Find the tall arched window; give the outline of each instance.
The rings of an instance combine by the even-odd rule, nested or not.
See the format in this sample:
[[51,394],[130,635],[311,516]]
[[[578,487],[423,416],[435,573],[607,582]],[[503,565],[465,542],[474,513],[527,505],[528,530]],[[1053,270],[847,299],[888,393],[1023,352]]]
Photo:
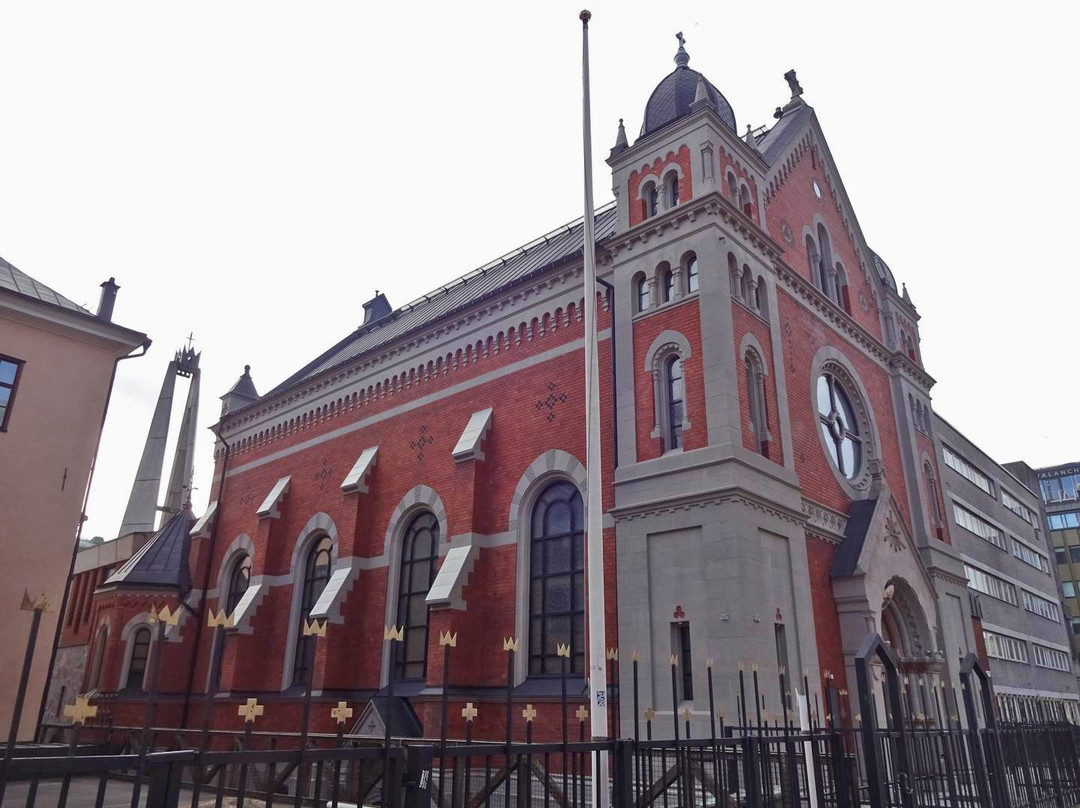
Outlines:
[[747,306],[752,308],[755,306],[754,285],[753,277],[751,271],[748,266],[744,265],[741,276],[740,283],[740,294],[742,302]]
[[820,250],[819,271],[819,287],[826,295],[830,295],[830,286],[829,279],[830,269],[834,264],[831,252],[831,242],[828,233],[823,224],[819,224],[817,229],[819,252]]
[[440,529],[436,516],[428,510],[416,516],[410,523],[403,538],[398,583],[396,624],[404,627],[403,642],[395,644],[394,677],[399,680],[423,680],[426,675],[428,632],[428,608],[426,599],[435,575]]
[[93,661],[90,670],[90,675],[87,681],[87,690],[95,689],[100,687],[105,652],[108,640],[108,626],[102,625],[97,634],[94,650]]
[[674,276],[672,271],[668,268],[661,269],[661,280],[662,298],[663,302],[671,302],[674,297]]
[[836,275],[835,276],[836,280],[835,299],[838,305],[847,313],[851,315],[851,307],[846,273],[841,265],[838,262],[835,266]]
[[756,451],[765,457],[769,457],[769,441],[768,414],[764,388],[764,373],[761,360],[753,350],[748,350],[744,359],[744,367],[749,411],[754,437],[754,443]]
[[315,637],[303,635],[303,627],[324,589],[330,577],[332,541],[328,536],[324,536],[313,543],[305,560],[305,575],[302,588],[294,663],[292,685],[297,686],[310,684],[315,652]]
[[739,203],[742,210],[746,216],[751,217],[753,212],[751,198],[749,190],[744,184],[740,189]]
[[929,461],[925,461],[923,470],[929,505],[929,514],[932,528],[938,538],[942,538],[943,526],[936,476]]
[[649,287],[647,279],[644,274],[639,274],[634,281],[634,292],[637,311],[642,312],[648,310],[650,302]]
[[679,204],[679,176],[674,172],[670,172],[665,182],[666,202],[668,207],[673,208]]
[[673,355],[664,362],[664,376],[666,397],[667,421],[666,449],[671,450],[682,446],[681,438],[683,425],[685,397],[682,361],[678,355]]
[[573,674],[585,673],[584,591],[584,525],[582,496],[571,482],[559,481],[548,486],[538,498],[532,514],[530,539],[529,676],[558,675],[561,671],[561,661],[556,652],[559,644],[569,645],[571,652],[569,669]]
[[862,458],[862,440],[858,423],[849,396],[837,378],[832,373],[826,372],[820,375],[817,381],[816,399],[821,431],[830,455],[840,472],[848,479],[853,479],[860,473]]
[[686,285],[687,293],[693,293],[698,291],[699,287],[699,279],[698,262],[696,256],[692,254],[686,260]]
[[820,283],[821,279],[820,270],[820,255],[816,244],[809,234],[806,237],[806,247],[810,278],[813,284],[819,288],[823,288]]
[[225,608],[226,614],[232,615],[247,589],[249,584],[252,564],[250,555],[245,554],[235,561],[229,575],[228,590]]
[[659,192],[655,182],[650,181],[643,186],[642,191],[642,199],[645,218],[649,218],[654,216],[658,213],[659,203]]
[[132,637],[131,648],[131,656],[129,662],[125,688],[141,690],[143,686],[151,642],[151,633],[149,628],[141,627],[136,629]]
[[755,304],[757,312],[767,319],[768,315],[767,290],[763,276],[759,276],[755,288]]

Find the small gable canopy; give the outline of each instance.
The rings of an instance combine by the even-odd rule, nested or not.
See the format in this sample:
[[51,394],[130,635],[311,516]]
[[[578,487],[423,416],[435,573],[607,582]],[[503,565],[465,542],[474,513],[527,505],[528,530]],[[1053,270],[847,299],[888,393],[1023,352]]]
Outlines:
[[191,578],[188,560],[192,527],[196,520],[190,508],[186,507],[171,518],[149,541],[118,570],[102,584],[102,588],[161,589],[173,591],[181,598],[191,590]]

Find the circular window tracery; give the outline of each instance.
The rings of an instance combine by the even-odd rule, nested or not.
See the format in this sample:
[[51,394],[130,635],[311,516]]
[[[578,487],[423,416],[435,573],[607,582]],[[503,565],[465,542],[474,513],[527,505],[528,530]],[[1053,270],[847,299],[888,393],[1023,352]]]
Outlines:
[[842,475],[849,480],[855,480],[860,474],[863,464],[863,436],[848,392],[834,374],[826,371],[817,378],[816,404],[822,436],[830,457]]

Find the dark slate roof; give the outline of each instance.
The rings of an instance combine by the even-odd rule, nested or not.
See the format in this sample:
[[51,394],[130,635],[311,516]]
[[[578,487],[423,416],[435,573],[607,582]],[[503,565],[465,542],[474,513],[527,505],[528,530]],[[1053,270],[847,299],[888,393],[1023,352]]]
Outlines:
[[875,252],[871,250],[876,270],[880,279],[889,287],[894,291],[899,291],[893,274],[891,270],[883,259]]
[[[646,106],[641,137],[647,136],[661,129],[669,124],[690,114],[690,107],[695,99],[699,73],[686,66],[679,66],[662,80],[653,91]],[[728,128],[735,132],[736,124],[733,110],[730,104],[715,86],[705,79],[706,92],[715,106],[719,117]]]
[[245,365],[244,372],[234,385],[225,395],[235,395],[253,401],[258,400],[259,396],[250,375],[250,365]]
[[101,587],[134,588],[164,588],[176,591],[182,597],[191,590],[191,578],[188,560],[190,545],[190,531],[196,520],[190,508],[186,507],[170,518],[162,528],[134,555],[118,570],[103,583]]
[[[370,325],[362,326],[271,390],[265,397],[273,396],[322,372],[391,342],[444,316],[467,307],[521,280],[581,255],[583,248],[583,219],[578,219],[543,236],[394,311],[389,315]],[[615,233],[616,207],[613,201],[597,210],[594,219],[597,243]]]
[[[388,725],[387,718],[391,718],[390,728],[394,737],[403,737],[418,738],[423,737],[423,728],[408,699],[400,696],[389,696],[384,694],[372,696],[368,705],[379,715],[384,727]],[[365,717],[362,712],[351,732],[355,733],[359,731]]]
[[845,533],[845,537],[834,557],[831,573],[832,577],[846,577],[853,574],[862,551],[870,524],[877,506],[878,498],[853,501],[849,510]]
[[767,164],[771,165],[785,153],[792,143],[803,132],[803,124],[813,113],[813,108],[803,102],[785,111],[776,124],[761,137],[757,139],[756,144]]
[[83,314],[91,314],[88,310],[56,292],[49,287],[39,282],[0,257],[0,288],[65,309]]

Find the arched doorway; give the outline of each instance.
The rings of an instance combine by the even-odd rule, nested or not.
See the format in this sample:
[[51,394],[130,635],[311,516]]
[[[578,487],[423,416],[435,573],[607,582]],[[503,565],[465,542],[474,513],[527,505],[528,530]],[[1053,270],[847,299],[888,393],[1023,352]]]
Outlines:
[[915,591],[906,579],[895,575],[885,584],[880,612],[880,633],[899,658],[899,670],[902,684],[908,703],[905,707],[916,724],[934,725],[945,722],[949,706],[938,701],[936,686],[942,670],[942,658],[935,650],[936,644],[923,608]]

